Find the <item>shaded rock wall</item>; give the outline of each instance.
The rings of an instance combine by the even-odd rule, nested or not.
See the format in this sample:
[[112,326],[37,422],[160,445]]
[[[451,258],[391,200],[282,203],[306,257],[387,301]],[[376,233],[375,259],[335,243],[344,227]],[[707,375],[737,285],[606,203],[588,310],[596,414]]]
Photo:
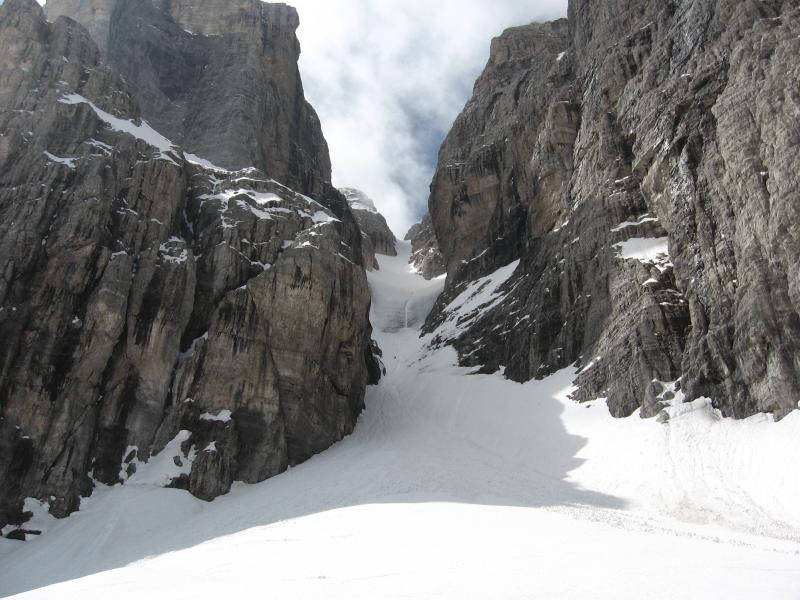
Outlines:
[[797,407],[799,395],[797,264],[798,123],[799,9],[794,1],[725,0],[680,2],[572,0],[568,20],[512,29],[493,42],[491,57],[470,101],[443,146],[430,200],[430,215],[448,267],[448,288],[426,326],[430,332],[446,319],[446,305],[469,283],[519,258],[517,273],[503,286],[503,301],[477,315],[466,331],[439,342],[455,344],[464,363],[492,371],[503,365],[508,376],[521,381],[546,375],[576,362],[584,365],[577,399],[607,397],[613,415],[626,416],[641,406],[645,416],[658,413],[660,383],[679,379],[688,399],[708,395],[726,416],[745,417],[764,410],[780,417]]
[[331,178],[328,151],[315,110],[305,101],[297,63],[301,49],[295,33],[300,21],[295,9],[284,4],[268,4],[255,0],[206,0],[200,3],[186,0],[51,0],[46,6],[49,18],[65,15],[85,25],[102,49],[105,60],[134,87],[143,112],[157,130],[190,152],[228,169],[259,168],[293,189],[311,195],[320,194]]
[[410,262],[413,267],[420,275],[429,280],[444,275],[446,271],[446,265],[438,243],[429,212],[425,214],[421,222],[411,226],[404,239],[411,242],[412,250]]
[[[227,491],[234,480],[258,482],[308,458],[350,433],[363,406],[365,387],[375,371],[368,318],[370,299],[362,258],[360,232],[344,197],[318,174],[296,180],[292,173],[308,172],[302,159],[286,171],[281,160],[263,160],[259,168],[230,171],[201,164],[150,126],[156,119],[141,108],[151,106],[105,57],[82,26],[62,16],[49,23],[34,0],[6,0],[0,12],[0,288],[0,524],[22,521],[22,499],[32,496],[48,501],[52,513],[61,517],[78,508],[80,497],[91,493],[94,480],[113,485],[134,475],[137,465],[168,446],[180,474],[163,482],[209,499]],[[282,21],[271,22],[272,36],[292,38],[296,23],[290,19],[285,32]],[[303,149],[309,156],[322,151],[312,139]],[[296,74],[294,52],[282,69]],[[312,116],[303,126],[322,137]],[[164,37],[164,54],[176,48]],[[272,130],[273,139],[291,141]]]

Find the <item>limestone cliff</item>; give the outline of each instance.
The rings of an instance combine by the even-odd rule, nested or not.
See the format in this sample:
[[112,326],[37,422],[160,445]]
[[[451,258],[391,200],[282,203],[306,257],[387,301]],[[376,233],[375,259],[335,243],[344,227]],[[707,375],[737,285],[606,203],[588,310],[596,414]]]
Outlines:
[[379,263],[375,255],[396,256],[396,239],[383,216],[378,211],[373,200],[362,191],[352,188],[342,188],[340,190],[347,200],[351,210],[362,232],[362,248],[365,256],[364,261],[367,266],[374,269],[379,269]]
[[692,0],[684,2],[645,0],[570,0],[568,20],[510,29],[492,43],[490,61],[442,148],[430,199],[430,214],[448,269],[448,287],[426,325],[432,332],[448,317],[447,304],[472,283],[510,264],[513,272],[493,299],[465,320],[461,332],[440,335],[438,342],[454,344],[464,364],[492,372],[503,366],[507,376],[522,382],[577,363],[582,366],[577,399],[607,398],[612,414],[625,417],[641,406],[643,416],[658,414],[662,401],[680,389],[688,399],[708,396],[726,416],[745,417],[764,410],[779,418],[796,408],[800,392],[800,285],[796,266],[800,258],[798,209],[800,61],[800,7],[788,0]]
[[412,226],[405,236],[405,240],[411,242],[412,252],[410,259],[412,266],[420,275],[429,280],[444,275],[446,271],[446,265],[438,243],[431,219],[430,214],[426,214],[420,222]]
[[46,5],[49,18],[65,15],[84,24],[102,49],[103,59],[133,86],[143,112],[155,128],[187,151],[228,169],[261,168],[292,189],[311,195],[320,194],[330,178],[330,160],[317,115],[305,100],[297,65],[300,48],[295,32],[300,22],[296,10],[284,4],[269,4],[256,0],[190,2],[186,0],[52,0]]
[[114,484],[127,479],[139,463],[168,447],[179,474],[164,481],[208,500],[227,491],[233,481],[258,482],[310,457],[350,433],[362,408],[366,382],[380,375],[371,348],[370,299],[362,258],[360,232],[344,197],[330,185],[330,163],[318,121],[303,98],[297,68],[296,12],[285,6],[246,2],[202,3],[203,9],[186,2],[80,2],[74,13],[89,29],[55,12],[71,13],[75,1],[50,1],[50,24],[35,0],[7,0],[0,9],[0,338],[0,524],[20,521],[23,498],[45,499],[57,517],[71,513],[97,482]]

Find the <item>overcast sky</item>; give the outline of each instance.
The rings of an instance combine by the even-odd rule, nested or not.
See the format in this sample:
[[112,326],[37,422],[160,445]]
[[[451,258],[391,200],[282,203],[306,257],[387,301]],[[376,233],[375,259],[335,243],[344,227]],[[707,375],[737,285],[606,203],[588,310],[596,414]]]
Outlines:
[[331,153],[335,185],[357,187],[370,194],[396,234],[401,236],[426,211],[428,191],[440,143],[471,94],[472,85],[488,60],[490,40],[509,26],[566,16],[567,0],[407,0],[391,2],[384,0],[286,0],[299,9],[301,24],[298,34],[302,47],[300,66],[308,99],[319,113]]

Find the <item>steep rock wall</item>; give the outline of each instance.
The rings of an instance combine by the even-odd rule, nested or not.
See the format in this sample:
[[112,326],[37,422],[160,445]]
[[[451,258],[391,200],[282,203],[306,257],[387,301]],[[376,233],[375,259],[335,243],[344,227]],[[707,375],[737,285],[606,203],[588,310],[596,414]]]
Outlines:
[[736,0],[673,2],[572,0],[567,21],[511,29],[493,42],[491,59],[443,147],[430,198],[430,214],[448,266],[448,287],[426,327],[433,332],[448,318],[448,304],[471,283],[518,259],[520,263],[488,307],[463,319],[465,331],[440,335],[439,343],[454,343],[464,363],[493,371],[503,366],[507,375],[519,381],[542,376],[577,362],[583,366],[577,399],[607,398],[612,414],[625,417],[641,406],[643,417],[656,414],[674,380],[689,399],[707,395],[728,416],[745,417],[764,410],[779,417],[796,408],[799,395],[797,264],[798,122],[799,16],[796,2]]
[[352,188],[341,188],[340,190],[347,200],[351,210],[362,232],[362,246],[365,258],[365,264],[374,269],[379,269],[379,263],[375,255],[396,256],[396,239],[383,216],[378,211],[373,200],[362,191]]
[[[139,464],[162,450],[176,469],[162,481],[208,499],[226,492],[234,480],[259,482],[321,451],[351,431],[362,408],[366,382],[380,375],[371,351],[370,298],[362,260],[360,232],[344,197],[323,179],[296,191],[275,178],[282,175],[280,163],[265,161],[261,168],[228,171],[191,156],[143,119],[139,91],[110,64],[82,26],[62,16],[49,23],[34,0],[7,0],[0,10],[0,338],[0,523],[21,522],[23,499],[32,496],[48,502],[53,515],[67,516],[92,489],[95,481],[112,484],[127,480]],[[296,72],[294,53],[285,71]],[[305,150],[311,154],[320,151],[313,141]],[[294,36],[293,23],[280,37]],[[164,52],[175,50],[165,37]],[[311,116],[307,128],[319,128]]]
[[412,252],[410,259],[411,265],[420,275],[429,280],[446,274],[446,267],[431,220],[430,214],[426,213],[422,220],[411,227],[405,236],[405,240],[411,242]]
[[320,195],[331,178],[328,151],[317,115],[305,99],[297,64],[301,49],[295,33],[300,21],[295,9],[284,4],[270,4],[254,0],[206,0],[202,3],[185,0],[51,0],[46,6],[49,18],[65,15],[85,25],[103,51],[104,60],[123,76],[135,90],[143,113],[158,131],[190,152],[228,169],[259,168],[281,183],[308,195]]

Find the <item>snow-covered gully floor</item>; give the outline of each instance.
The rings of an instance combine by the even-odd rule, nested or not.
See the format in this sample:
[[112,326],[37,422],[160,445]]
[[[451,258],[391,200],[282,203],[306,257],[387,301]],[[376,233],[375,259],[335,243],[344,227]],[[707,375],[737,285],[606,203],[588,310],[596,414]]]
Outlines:
[[374,294],[373,321],[388,371],[382,383],[368,392],[367,407],[354,435],[314,459],[272,480],[253,486],[237,485],[230,494],[207,505],[184,492],[148,486],[148,464],[125,486],[99,489],[74,516],[59,522],[40,518],[46,534],[26,544],[0,540],[0,596],[23,592],[20,598],[72,599],[206,598],[389,599],[397,598],[518,599],[800,599],[800,413],[774,424],[765,416],[738,422],[719,418],[702,402],[684,406],[665,424],[638,419],[612,420],[602,401],[579,407],[567,399],[574,373],[566,370],[544,381],[522,385],[456,368],[452,349],[427,353],[417,331],[443,282],[427,282],[408,272],[406,245],[396,259],[381,258],[382,270],[370,276]]

